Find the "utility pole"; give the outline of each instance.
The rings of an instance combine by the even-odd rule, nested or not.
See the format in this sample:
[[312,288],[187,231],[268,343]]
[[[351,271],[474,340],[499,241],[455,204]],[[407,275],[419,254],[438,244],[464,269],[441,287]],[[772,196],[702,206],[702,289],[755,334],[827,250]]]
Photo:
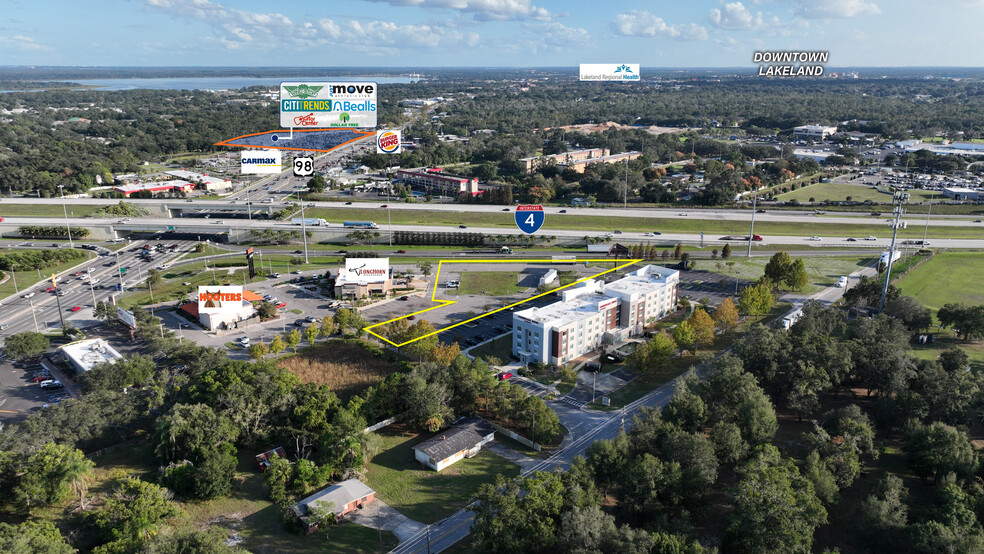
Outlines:
[[40,333],[35,310],[33,303],[33,299],[29,298],[30,305],[31,307],[31,311],[35,327],[36,333]]
[[61,192],[61,197],[63,201],[63,209],[65,213],[66,227],[67,232],[70,243],[70,247],[74,248],[73,240],[71,235],[70,222],[68,217],[67,208],[65,201],[64,192],[64,185],[58,185]]
[[757,189],[753,193],[753,210],[751,219],[750,232],[748,239],[748,244],[747,257],[751,257],[752,242],[754,235],[754,222],[756,210]]
[[297,193],[298,199],[301,205],[302,232],[302,236],[304,248],[304,258],[305,264],[309,263],[308,254],[308,248],[306,238],[306,222],[304,216],[304,204],[299,191]]
[[625,163],[625,183],[623,193],[623,209],[627,209],[627,201],[628,179],[628,171],[629,159],[627,156]]
[[885,277],[879,307],[879,314],[883,311],[886,299],[888,285],[890,280],[891,270],[894,259],[896,239],[901,217],[905,212],[902,207],[904,203],[908,201],[910,194],[896,191],[893,198],[894,208],[896,216],[893,226],[893,235],[889,251]]
[[935,196],[935,192],[929,202],[929,206],[927,214],[926,222],[924,232],[924,236],[922,246],[925,246],[927,238],[928,232],[928,226],[930,218],[932,206],[932,201]]

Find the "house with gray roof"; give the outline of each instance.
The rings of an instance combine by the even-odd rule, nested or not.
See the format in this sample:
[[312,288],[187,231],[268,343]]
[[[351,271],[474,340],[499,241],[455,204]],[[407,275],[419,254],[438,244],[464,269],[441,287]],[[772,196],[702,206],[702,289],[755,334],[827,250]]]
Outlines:
[[296,503],[293,509],[306,527],[308,533],[314,532],[318,527],[316,522],[310,521],[309,516],[313,508],[320,505],[330,509],[337,519],[341,519],[347,514],[372,502],[375,497],[375,491],[355,478],[337,483],[310,496]]
[[415,459],[426,466],[439,471],[466,457],[471,458],[478,454],[483,446],[494,439],[495,429],[489,422],[477,417],[467,417],[456,420],[449,429],[440,432],[433,437],[420,443],[414,447]]

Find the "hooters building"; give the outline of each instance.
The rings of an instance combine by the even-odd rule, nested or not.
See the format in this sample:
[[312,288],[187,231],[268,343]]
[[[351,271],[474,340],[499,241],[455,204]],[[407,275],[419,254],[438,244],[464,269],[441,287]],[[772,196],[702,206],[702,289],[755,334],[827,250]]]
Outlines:
[[630,273],[623,278],[607,284],[600,280],[588,280],[574,288],[561,291],[562,300],[544,307],[518,311],[513,314],[513,338],[512,353],[524,363],[539,362],[554,365],[567,363],[605,344],[615,344],[631,336],[641,334],[644,326],[673,313],[677,302],[679,275],[677,271],[658,266],[649,265]]

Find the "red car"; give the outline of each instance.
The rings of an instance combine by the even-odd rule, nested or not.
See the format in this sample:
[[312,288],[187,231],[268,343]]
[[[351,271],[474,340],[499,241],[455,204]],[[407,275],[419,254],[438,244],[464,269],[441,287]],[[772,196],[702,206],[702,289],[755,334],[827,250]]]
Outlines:
[[506,380],[512,377],[513,373],[509,372],[505,372],[498,375],[497,378],[500,380]]
[[413,315],[411,315],[407,318],[410,320],[414,320],[417,318]]
[[75,306],[69,309],[72,312],[76,312],[81,310],[82,309],[81,306]]
[[286,303],[285,302],[281,302],[277,304],[276,305],[277,308],[282,308],[286,307]]
[[395,252],[398,253],[402,254],[407,253],[407,251],[402,249]]
[[53,379],[52,378],[50,374],[40,374],[36,376],[31,378],[30,381],[35,383],[39,383],[42,381]]
[[49,287],[43,292],[52,292],[56,291],[56,287]]
[[381,205],[380,208],[386,208],[389,206],[385,204],[383,205]]
[[83,275],[83,273],[82,271],[79,271],[73,275],[77,277]]

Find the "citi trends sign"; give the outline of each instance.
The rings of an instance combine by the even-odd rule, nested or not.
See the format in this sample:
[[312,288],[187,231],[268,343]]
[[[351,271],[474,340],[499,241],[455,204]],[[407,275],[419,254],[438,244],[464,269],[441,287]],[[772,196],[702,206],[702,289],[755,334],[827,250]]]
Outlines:
[[374,128],[377,123],[377,83],[370,82],[282,82],[280,88],[280,125],[284,128]]
[[345,280],[351,282],[378,283],[386,281],[389,276],[389,263],[388,258],[347,258],[345,268]]
[[282,170],[282,164],[281,151],[277,150],[260,150],[248,149],[241,152],[241,174],[279,174]]
[[239,313],[242,309],[243,293],[243,286],[200,286],[198,289],[198,307],[199,313],[216,314],[227,312]]
[[640,81],[640,64],[580,64],[580,81]]

